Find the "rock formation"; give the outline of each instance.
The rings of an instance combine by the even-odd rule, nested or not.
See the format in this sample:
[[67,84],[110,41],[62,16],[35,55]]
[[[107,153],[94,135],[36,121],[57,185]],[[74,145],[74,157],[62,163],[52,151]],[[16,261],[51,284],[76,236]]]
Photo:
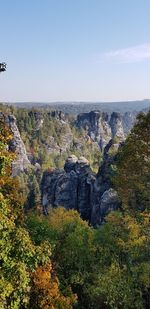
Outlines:
[[99,168],[99,170],[96,176],[96,179],[94,183],[93,198],[93,204],[91,218],[92,225],[102,224],[105,219],[105,217],[110,211],[115,210],[119,207],[120,203],[119,198],[117,193],[114,189],[111,180],[114,174],[114,169],[116,161],[116,156],[118,149],[121,145],[120,143],[116,144],[114,144],[112,139],[111,139],[104,149],[103,158],[103,160]]
[[123,121],[123,117],[118,113],[113,112],[110,117],[107,113],[106,113],[99,111],[92,111],[88,113],[83,113],[78,115],[76,123],[77,127],[82,128],[87,131],[87,133],[93,141],[97,143],[102,151],[103,151],[105,147],[112,138],[118,140],[118,142],[124,140],[125,138],[125,134],[123,125],[126,121],[125,129],[126,127],[126,134],[127,132],[127,126],[130,129],[133,124],[132,122],[131,126],[129,123],[133,120],[130,119],[132,118],[127,115]]
[[123,126],[125,134],[128,134],[130,130],[131,130],[135,123],[137,115],[137,112],[127,112],[123,114],[123,119],[122,117],[123,121]]
[[125,139],[124,131],[123,126],[122,118],[120,114],[115,112],[114,111],[111,115],[110,122],[109,120],[109,124],[111,128],[111,130],[112,138],[116,138],[120,140],[118,141],[121,141]]
[[60,121],[67,122],[68,122],[68,114],[64,113],[60,110],[61,111],[57,110],[52,110],[54,111],[48,112],[48,115]]
[[79,114],[77,117],[77,123],[76,121],[77,127],[85,129],[92,140],[96,142],[99,146],[101,150],[104,149],[104,148],[111,138],[111,129],[108,123],[108,115],[109,114],[98,111],[92,111],[88,113]]
[[[111,177],[113,176],[116,157],[116,153],[120,144],[125,140],[125,135],[131,127],[131,122],[135,121],[132,116],[128,114],[124,115],[124,118],[117,113],[112,113],[110,117],[107,113],[103,113],[99,111],[91,111],[91,112],[78,115],[76,123],[76,127],[86,130],[86,136],[97,144],[103,152],[103,161],[96,176],[92,171],[90,165],[87,159],[83,157],[78,158],[74,155],[71,155],[67,158],[63,169],[51,169],[44,172],[41,187],[43,211],[47,215],[49,207],[58,207],[62,206],[68,209],[74,209],[78,211],[83,219],[89,221],[94,227],[103,223],[107,214],[111,211],[116,209],[119,205],[119,201],[117,193],[114,189],[111,182]],[[15,117],[11,115],[0,113],[0,116],[5,122],[13,133],[13,138],[10,142],[9,149],[16,153],[17,157],[13,164],[13,176],[15,176],[29,167],[30,163],[27,156],[25,146],[20,136]],[[48,153],[54,152],[57,153],[63,152],[73,140],[73,134],[69,126],[69,121],[63,113],[59,112],[50,112],[49,116],[54,118],[62,125],[57,129],[60,129],[61,140],[59,146],[55,142],[54,137],[50,135],[51,141],[48,147]],[[35,130],[39,130],[43,124],[43,117],[41,113],[37,112],[35,117],[36,121]],[[82,144],[79,139],[76,142],[74,138],[74,143]]]
[[22,172],[28,168],[30,164],[30,162],[28,159],[25,146],[21,138],[18,128],[16,124],[16,118],[12,115],[5,114],[1,112],[0,113],[0,118],[3,122],[4,121],[11,131],[13,135],[13,137],[9,144],[9,147],[10,151],[15,152],[16,156],[16,159],[13,161],[12,166],[12,174],[13,176],[17,176],[20,172]]
[[94,177],[90,168],[88,160],[83,157],[78,158],[73,155],[68,157],[65,163],[64,169],[50,171],[46,171],[43,176],[42,184],[41,189],[42,187],[42,203],[44,208],[44,212],[47,213],[48,211],[48,207],[55,207],[62,206],[68,209],[74,209],[78,210],[81,215],[83,219],[89,220],[91,211],[90,208],[91,207],[90,203],[91,187],[90,178]]
[[62,206],[68,209],[74,209],[78,211],[81,215],[82,219],[87,220],[94,226],[96,226],[103,223],[105,216],[112,210],[116,209],[119,205],[119,201],[117,193],[111,186],[111,182],[109,178],[108,172],[112,163],[113,165],[114,156],[109,156],[108,151],[112,146],[111,142],[104,153],[105,161],[102,165],[97,175],[93,174],[88,161],[83,157],[78,158],[74,155],[69,156],[65,162],[64,169],[54,170],[49,170],[44,173],[41,186],[42,196],[42,202],[44,213],[47,214],[49,207],[58,207]]

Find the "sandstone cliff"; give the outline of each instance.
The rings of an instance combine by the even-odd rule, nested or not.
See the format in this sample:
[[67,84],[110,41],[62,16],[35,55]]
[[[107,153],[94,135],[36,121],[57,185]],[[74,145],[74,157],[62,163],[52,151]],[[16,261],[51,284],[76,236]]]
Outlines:
[[30,166],[30,162],[28,159],[25,146],[21,138],[18,128],[16,124],[16,119],[13,115],[7,114],[0,112],[0,118],[3,122],[4,121],[11,131],[13,135],[13,137],[9,144],[9,149],[16,154],[16,159],[13,161],[12,166],[12,172],[13,176],[17,176],[19,173],[24,171]]
[[122,142],[125,138],[126,135],[132,127],[135,121],[135,115],[130,113],[127,113],[123,116],[118,113],[114,112],[110,115],[106,113],[99,111],[90,111],[92,112],[79,114],[77,117],[76,126],[79,128],[83,128],[87,133],[92,140],[98,144],[101,150],[102,151],[103,151],[105,147],[111,139],[117,139],[118,142]]
[[109,151],[112,146],[111,142],[104,153],[104,161],[97,175],[93,174],[88,161],[83,157],[78,158],[73,155],[69,156],[66,161],[63,169],[53,170],[49,170],[44,173],[41,186],[42,196],[42,202],[44,213],[47,214],[49,207],[58,207],[62,206],[68,209],[74,209],[78,211],[83,219],[88,221],[94,226],[102,224],[105,219],[105,217],[109,212],[109,211],[117,209],[119,206],[119,201],[117,193],[113,188],[108,174],[111,173],[111,165],[114,164],[114,156],[108,154],[108,149]]

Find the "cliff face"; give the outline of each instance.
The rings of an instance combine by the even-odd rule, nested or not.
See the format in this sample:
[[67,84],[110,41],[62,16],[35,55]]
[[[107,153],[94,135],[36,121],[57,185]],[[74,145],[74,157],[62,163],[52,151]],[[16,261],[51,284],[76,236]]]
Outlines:
[[119,201],[117,193],[111,186],[111,183],[108,176],[105,179],[105,173],[109,171],[111,164],[113,164],[114,157],[110,158],[109,155],[106,160],[106,152],[105,153],[105,161],[97,175],[93,174],[90,167],[89,162],[83,157],[78,158],[73,155],[68,157],[62,170],[50,170],[45,172],[43,176],[41,187],[42,195],[42,202],[44,213],[47,214],[49,207],[58,207],[62,206],[68,209],[74,209],[78,211],[83,219],[88,221],[94,226],[101,224],[104,220],[105,216],[112,210],[116,209],[119,205]]
[[98,172],[97,175],[93,174],[88,161],[84,157],[78,158],[73,155],[67,158],[64,168],[65,169],[59,170],[48,171],[44,173],[41,187],[42,193],[42,200],[44,212],[47,213],[49,207],[57,207],[62,206],[68,209],[72,208],[78,210],[82,218],[89,221],[94,226],[102,224],[105,219],[105,217],[109,212],[118,208],[120,202],[117,193],[112,186],[111,179],[114,173],[113,168],[115,164],[117,149],[124,142],[126,134],[128,133],[132,126],[135,119],[128,112],[124,117],[117,113],[113,112],[110,116],[106,113],[103,113],[99,111],[91,111],[91,112],[78,115],[76,122],[77,127],[85,130],[87,135],[97,144],[103,153],[103,160]]
[[16,155],[16,160],[13,161],[12,166],[12,174],[13,176],[17,176],[20,172],[22,172],[28,168],[30,164],[30,162],[28,159],[25,146],[21,138],[18,128],[16,124],[16,119],[13,115],[9,115],[2,113],[0,113],[0,119],[4,121],[11,131],[13,135],[13,139],[10,141],[9,146],[10,151],[14,152]]
[[102,151],[103,151],[105,147],[112,138],[116,138],[117,140],[121,142],[121,141],[125,140],[125,136],[129,131],[133,125],[135,118],[127,112],[124,117],[119,114],[120,113],[113,112],[110,117],[107,113],[106,113],[98,111],[92,111],[88,113],[78,114],[76,123],[77,127],[85,129],[92,140],[96,142],[99,146]]
[[127,112],[123,114],[123,126],[125,134],[129,133],[129,132],[132,128],[133,127],[136,120],[137,112]]
[[123,141],[125,138],[123,125],[123,121],[122,117],[119,113],[113,112],[111,115],[111,117],[109,123],[111,130],[111,132],[112,138],[116,138],[120,141]]
[[[33,119],[34,121],[34,125],[33,132],[34,136],[33,139],[35,139],[36,133],[38,136],[38,132],[43,136],[42,141],[43,139],[43,144],[47,155],[51,154],[58,155],[61,153],[63,153],[69,148],[73,141],[73,136],[68,118],[68,116],[60,111],[54,111],[56,110],[52,111],[49,111],[45,114],[40,111],[32,111],[28,113],[28,118]],[[31,160],[32,162],[32,157]]]
[[87,131],[87,133],[93,141],[94,141],[99,145],[100,149],[103,149],[109,141],[111,138],[111,129],[108,122],[108,115],[105,113],[98,111],[92,111],[88,113],[79,114],[77,117],[77,121],[76,123],[77,127],[82,128]]
[[82,218],[88,220],[90,219],[90,195],[91,191],[90,178],[93,177],[88,161],[83,157],[78,158],[73,155],[68,157],[65,163],[64,169],[57,170],[51,171],[46,171],[43,176],[42,185],[42,203],[44,208],[44,212],[47,213],[49,207],[53,206],[54,207],[62,206],[68,209],[74,209],[78,210]]
[[115,210],[119,207],[120,203],[119,198],[117,193],[114,189],[111,180],[114,174],[114,169],[116,162],[116,155],[119,147],[121,147],[121,143],[116,143],[115,145],[112,139],[111,139],[104,149],[103,156],[103,160],[99,168],[94,185],[94,191],[92,213],[91,221],[94,226],[98,224],[100,224],[104,221],[105,217],[110,211]]

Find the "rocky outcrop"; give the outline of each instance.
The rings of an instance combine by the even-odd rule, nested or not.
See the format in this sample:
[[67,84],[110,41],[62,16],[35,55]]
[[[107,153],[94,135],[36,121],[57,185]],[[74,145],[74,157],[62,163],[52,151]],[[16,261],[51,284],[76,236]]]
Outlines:
[[35,120],[34,132],[35,131],[41,130],[40,129],[43,125],[43,123],[44,121],[42,112],[38,111],[34,111],[32,109],[29,113],[29,117],[32,119],[33,117]]
[[99,168],[94,185],[93,204],[91,216],[91,221],[94,226],[101,224],[105,221],[105,217],[110,211],[115,210],[119,207],[120,203],[120,201],[117,192],[113,189],[112,179],[114,175],[115,166],[116,162],[116,157],[118,149],[121,145],[120,143],[118,144],[114,144],[113,140],[111,139],[104,149],[103,158],[103,160]]
[[94,176],[90,168],[88,160],[83,157],[78,158],[73,155],[67,158],[66,162],[63,170],[46,171],[43,176],[41,188],[42,188],[42,203],[44,208],[44,212],[47,213],[49,207],[57,207],[62,206],[68,209],[74,209],[78,210],[82,218],[88,220],[90,219],[91,206],[90,203],[91,185],[90,178]]
[[77,127],[82,128],[87,131],[87,133],[93,141],[95,141],[99,146],[101,150],[104,149],[104,148],[111,138],[111,129],[108,122],[108,114],[103,112],[97,111],[92,111],[88,113],[79,114],[77,117],[77,121],[76,123]]
[[73,141],[73,135],[70,128],[68,124],[64,123],[61,123],[60,130],[59,134],[57,135],[61,138],[59,138],[59,142],[60,143],[56,142],[55,138],[51,135],[48,136],[48,140],[47,151],[48,154],[52,154],[52,153],[56,155],[57,154],[61,154],[67,150],[69,148]]
[[[106,155],[107,148],[105,151],[105,160],[107,156],[107,162],[103,163],[100,170],[96,176],[91,169],[89,163],[87,159],[83,157],[78,158],[74,155],[69,156],[65,162],[64,169],[54,170],[49,170],[44,173],[41,185],[42,197],[42,202],[44,213],[47,214],[49,207],[58,207],[62,206],[68,209],[74,209],[78,211],[81,215],[82,219],[87,220],[94,226],[102,224],[105,219],[105,216],[111,211],[115,209],[119,206],[119,201],[117,193],[111,186],[111,182],[108,175],[108,171],[113,161],[113,159]],[[109,148],[113,146],[110,143]],[[105,176],[107,171],[107,177]]]
[[97,194],[95,194],[95,198],[93,204],[91,215],[91,223],[93,226],[97,226],[103,224],[104,221],[105,223],[105,218],[108,213],[115,210],[119,207],[120,203],[117,192],[112,188],[111,188],[107,190],[101,195],[100,191],[97,187]]
[[[105,147],[111,139],[115,139],[119,142],[123,141],[125,138],[125,133],[129,133],[126,131],[128,130],[124,131],[124,128],[123,123],[125,123],[125,119],[123,122],[123,117],[118,113],[113,112],[110,117],[107,113],[106,113],[99,111],[92,111],[88,113],[83,113],[78,115],[76,123],[77,127],[82,128],[87,131],[87,133],[93,141],[97,143],[102,151],[103,151]],[[126,116],[126,123],[128,123],[128,127],[131,128],[132,124],[130,125],[129,125],[131,118]],[[126,129],[127,129],[127,125],[126,124]]]
[[122,117],[123,121],[123,126],[125,134],[128,134],[130,130],[131,130],[135,123],[137,115],[137,112],[127,112],[123,114],[123,119]]
[[115,138],[119,140],[120,141],[125,140],[124,130],[123,127],[122,118],[120,114],[115,112],[113,112],[110,119],[109,124],[111,128],[112,138]]
[[64,113],[60,110],[54,110],[50,112],[48,112],[48,114],[49,116],[54,118],[60,121],[64,122],[68,122],[68,114]]
[[18,128],[16,124],[16,119],[13,115],[9,115],[2,113],[0,113],[0,119],[5,122],[5,123],[9,128],[11,131],[13,135],[13,137],[9,144],[9,149],[16,154],[16,159],[13,161],[12,166],[12,174],[13,176],[17,176],[19,173],[24,171],[30,166],[30,162],[28,159],[25,146],[21,138]]

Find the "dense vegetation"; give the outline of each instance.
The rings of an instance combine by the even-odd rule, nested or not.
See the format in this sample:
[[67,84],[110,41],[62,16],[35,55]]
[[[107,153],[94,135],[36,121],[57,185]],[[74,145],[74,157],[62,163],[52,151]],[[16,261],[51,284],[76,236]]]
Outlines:
[[16,180],[12,179],[11,174],[11,163],[14,158],[11,153],[7,151],[7,143],[12,137],[7,127],[1,121],[0,126],[0,206],[0,308],[10,308],[14,309],[19,308],[71,308],[75,299],[70,292],[69,296],[64,296],[59,289],[59,281],[53,269],[51,262],[51,247],[48,241],[46,242],[41,242],[38,246],[33,243],[25,226],[21,197],[18,192],[18,184]]
[[61,168],[64,166],[64,162],[67,157],[71,153],[75,154],[77,157],[81,156],[85,156],[89,161],[93,169],[97,171],[101,157],[101,154],[98,146],[94,145],[96,144],[90,140],[85,131],[78,129],[75,125],[75,119],[68,115],[64,115],[64,121],[59,119],[57,116],[52,116],[52,111],[50,108],[46,110],[42,109],[37,109],[33,108],[31,109],[17,108],[10,106],[0,104],[0,109],[5,113],[12,113],[16,117],[17,123],[18,128],[26,148],[29,158],[34,165],[37,161],[40,165],[43,172],[47,168]]
[[40,186],[42,174],[46,169],[53,168],[63,168],[66,158],[71,154],[78,156],[76,157],[84,156],[89,160],[91,167],[94,172],[97,172],[102,155],[98,146],[89,139],[85,131],[77,129],[74,123],[74,118],[68,115],[64,115],[64,121],[52,116],[52,109],[45,110],[32,108],[32,109],[17,108],[10,106],[0,104],[0,108],[4,113],[13,114],[16,118],[18,128],[27,151],[28,156],[32,164],[30,170],[19,175],[18,180],[20,184],[20,192],[22,195],[26,209],[37,208],[40,203]]
[[130,209],[137,211],[138,210],[144,210],[148,208],[150,211],[150,111],[147,115],[141,114],[137,117],[138,121],[133,128],[131,133],[128,137],[124,146],[120,150],[118,154],[117,174],[116,181],[116,185],[123,201],[123,205],[130,206]]
[[[68,154],[73,153],[78,156],[85,156],[90,162],[93,168],[97,169],[101,155],[99,149],[93,142],[88,139],[84,130],[80,130],[74,126],[74,118],[67,115],[64,121],[52,116],[50,111],[46,111],[33,109],[29,110],[25,109],[15,109],[14,113],[17,119],[17,124],[23,140],[25,144],[27,150],[32,158],[33,162],[38,162],[41,166],[43,170],[48,167],[58,168],[62,168],[64,164],[64,161],[68,155]],[[92,152],[90,151],[92,146]]]
[[[29,110],[23,109],[13,109],[13,113],[16,117],[18,128],[25,145],[29,157],[32,164],[30,171],[25,174],[20,174],[19,177],[20,187],[24,189],[23,195],[27,197],[25,200],[25,206],[27,209],[37,207],[40,202],[40,186],[42,174],[46,169],[57,168],[63,168],[66,159],[71,153],[78,157],[85,156],[89,161],[94,172],[97,172],[102,155],[98,146],[93,141],[89,139],[85,131],[77,129],[74,123],[74,118],[65,115],[66,119],[64,121],[52,116],[50,111],[46,111],[33,109]],[[35,169],[38,163],[39,168]]]
[[[25,217],[22,210],[23,190],[11,176],[11,162],[13,158],[12,154],[7,150],[6,145],[11,137],[11,133],[2,122],[0,134],[0,172],[1,180],[0,205],[0,308],[56,308],[60,309],[71,308],[92,308],[149,309],[150,287],[150,250],[150,227],[149,223],[150,217],[149,211],[150,199],[150,111],[147,115],[141,114],[137,123],[118,154],[114,184],[116,186],[122,202],[121,210],[109,214],[104,225],[99,228],[94,229],[81,219],[76,211],[67,211],[62,208],[52,210],[47,217],[30,211]],[[32,193],[37,197],[35,187]]]

